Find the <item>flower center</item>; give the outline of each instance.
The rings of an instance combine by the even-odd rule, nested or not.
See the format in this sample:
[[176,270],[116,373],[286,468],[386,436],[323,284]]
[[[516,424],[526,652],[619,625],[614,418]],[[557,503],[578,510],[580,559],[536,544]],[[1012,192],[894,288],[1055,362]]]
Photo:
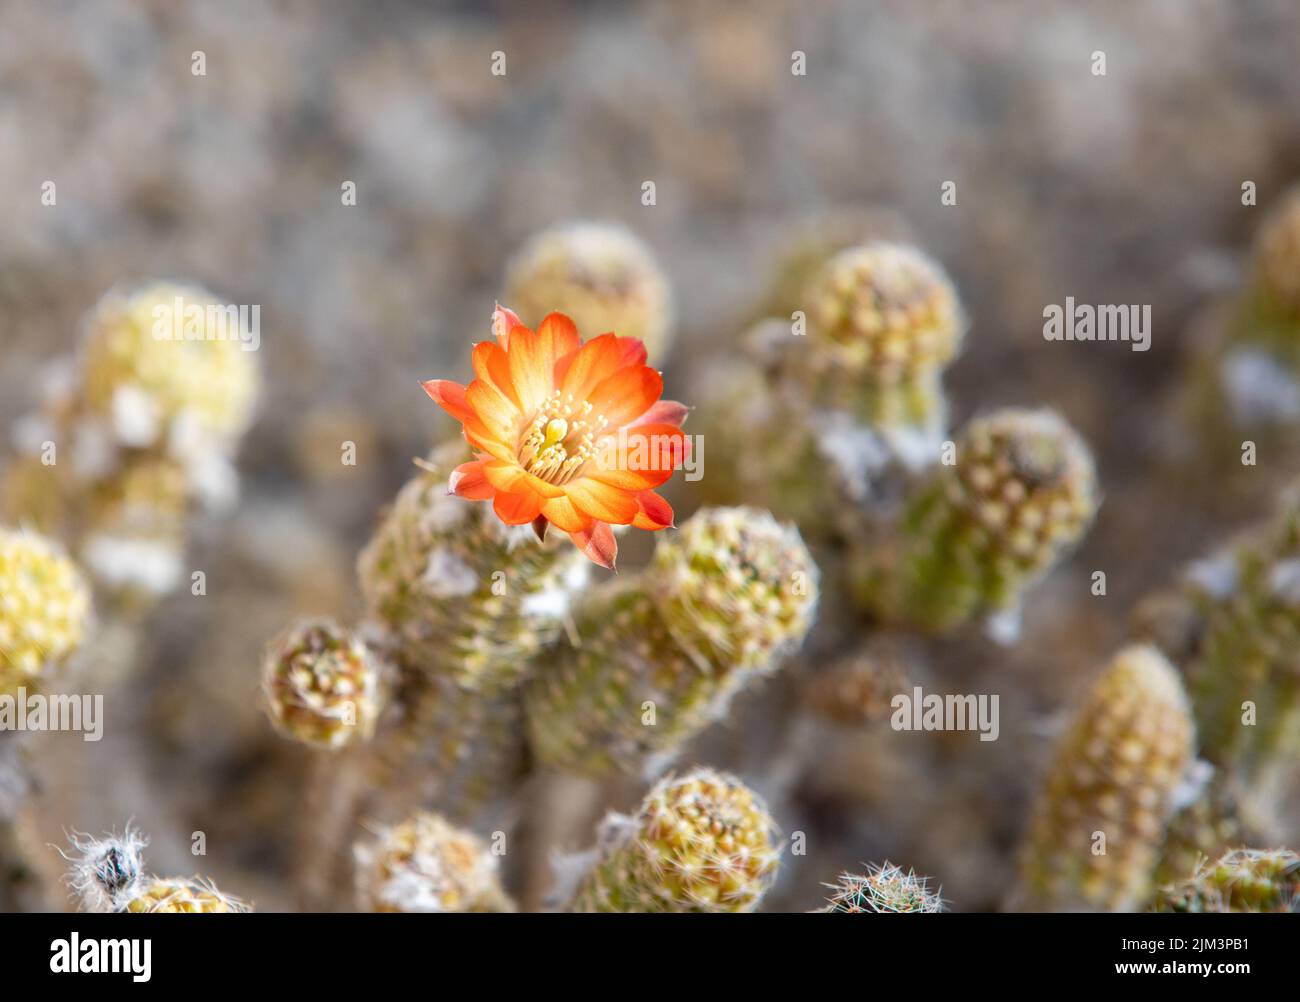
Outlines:
[[570,395],[562,395],[557,389],[539,409],[521,437],[518,453],[519,464],[529,473],[551,484],[559,485],[567,482],[577,475],[596,450],[595,438],[608,425],[605,416],[592,414],[593,408],[589,401],[577,401]]

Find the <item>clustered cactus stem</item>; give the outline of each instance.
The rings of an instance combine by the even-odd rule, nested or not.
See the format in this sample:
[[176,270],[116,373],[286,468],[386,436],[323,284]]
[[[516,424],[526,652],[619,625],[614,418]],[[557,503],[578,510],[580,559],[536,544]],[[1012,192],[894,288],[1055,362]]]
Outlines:
[[1189,703],[1176,670],[1155,648],[1134,645],[1120,652],[1093,685],[1077,718],[1061,742],[1037,804],[1024,853],[1024,892],[1030,906],[1046,910],[1134,910],[1145,901],[1175,798],[1192,761],[1194,728]]
[[569,909],[582,912],[747,912],[755,909],[775,878],[780,853],[775,824],[760,798],[736,779],[704,768],[676,777],[666,777],[651,789],[634,818],[614,814],[605,819],[591,869],[581,877]]
[[1257,912],[1290,913],[1300,911],[1300,856],[1289,850],[1233,849],[1212,862],[1204,861],[1190,878],[1161,888],[1152,910],[1164,912]]
[[112,601],[115,612],[131,615],[145,610],[180,582],[188,522],[195,509],[219,510],[233,502],[239,484],[232,459],[253,415],[261,381],[251,335],[235,308],[221,305],[213,294],[201,288],[158,282],[129,291],[111,289],[87,316],[81,342],[62,379],[52,381],[42,409],[17,424],[14,436],[21,456],[7,472],[0,506],[13,518],[63,538]]
[[940,464],[914,489],[894,532],[884,533],[863,546],[854,575],[859,593],[869,609],[882,620],[940,633],[980,617],[1009,622],[1011,635],[1022,594],[1083,536],[1099,504],[1095,469],[1088,449],[1071,427],[1053,412],[1005,409],[971,421],[955,444],[953,462]]
[[529,733],[534,754],[547,766],[589,775],[644,769],[654,772],[685,741],[722,716],[736,691],[775,668],[802,640],[811,625],[818,594],[817,570],[796,530],[753,508],[702,509],[675,533],[660,540],[651,566],[641,574],[592,591],[575,608],[575,640],[558,645],[524,691]]
[[935,913],[945,910],[941,892],[930,892],[928,878],[916,875],[912,870],[905,871],[886,861],[883,865],[869,867],[866,874],[841,873],[836,884],[824,885],[833,892],[827,899],[827,904],[817,911],[831,913]]
[[502,888],[498,872],[498,858],[480,838],[454,826],[437,814],[421,812],[393,827],[382,830],[373,840],[355,845],[358,905],[367,911],[417,913],[442,912],[513,912],[516,906]]
[[[749,334],[751,364],[728,359],[726,371],[707,380],[708,393],[699,419],[714,439],[713,454],[723,469],[714,484],[732,485],[747,498],[806,525],[822,524],[827,533],[857,533],[859,518],[826,516],[847,506],[886,506],[901,481],[936,458],[948,415],[941,384],[943,371],[960,350],[967,325],[955,289],[939,264],[912,246],[874,240],[836,252],[810,272],[797,309],[789,316],[767,319]],[[756,434],[768,445],[758,455],[743,445]]]

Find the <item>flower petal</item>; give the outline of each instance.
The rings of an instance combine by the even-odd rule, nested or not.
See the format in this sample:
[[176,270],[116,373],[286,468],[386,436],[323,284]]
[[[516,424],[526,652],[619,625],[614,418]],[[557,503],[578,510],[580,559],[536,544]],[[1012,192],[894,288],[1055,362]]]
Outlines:
[[450,475],[448,485],[449,493],[471,500],[487,500],[492,498],[495,493],[495,488],[486,478],[484,471],[484,461],[480,459],[462,464],[454,469]]
[[556,381],[566,395],[571,394],[576,399],[585,399],[598,384],[623,368],[645,365],[646,352],[644,344],[637,339],[621,337],[611,334],[604,334],[583,344],[580,350],[562,358],[556,363],[555,374]]
[[508,350],[509,338],[510,333],[516,328],[526,328],[516,313],[498,303],[495,307],[492,319],[492,331],[501,348]]
[[610,427],[617,428],[627,424],[646,412],[661,396],[663,388],[662,375],[645,365],[634,368],[625,368],[615,373],[596,386],[586,398],[592,405],[596,413],[603,415],[608,421]]
[[629,428],[645,424],[666,424],[680,427],[692,409],[677,401],[665,400],[660,400],[655,403],[640,416],[628,424]]
[[617,554],[617,543],[610,526],[602,522],[593,522],[588,528],[570,533],[571,539],[590,560],[607,569],[614,570]]
[[632,523],[634,527],[651,531],[656,531],[672,527],[674,523],[674,513],[668,502],[661,496],[652,491],[645,491],[636,496],[640,510]]
[[533,492],[545,499],[563,496],[563,488],[544,481],[523,469],[513,458],[488,462],[484,468],[484,474],[492,485],[498,490],[511,493]]
[[530,523],[540,514],[543,499],[531,490],[519,494],[500,492],[493,497],[493,508],[498,517],[508,525],[522,525]]
[[476,375],[479,379],[492,385],[511,401],[518,408],[520,403],[511,378],[507,353],[496,342],[486,341],[475,345],[470,358]]
[[512,382],[523,410],[530,413],[544,402],[554,389],[554,365],[549,353],[550,341],[543,345],[539,336],[526,328],[518,327],[511,332],[507,351]]
[[571,533],[581,531],[590,527],[593,521],[592,517],[581,514],[567,496],[562,496],[548,499],[543,503],[542,514],[560,530]]
[[603,522],[618,524],[629,524],[639,511],[635,495],[613,486],[584,477],[565,486],[565,492],[578,510]]
[[466,391],[466,398],[473,411],[486,427],[493,437],[507,444],[516,437],[521,417],[519,409],[493,384],[477,378],[469,386]]
[[571,318],[559,312],[552,312],[545,317],[537,329],[539,343],[547,365],[552,373],[552,389],[557,383],[554,373],[558,362],[581,348],[582,343],[576,327]]
[[453,381],[435,379],[422,382],[422,387],[429,396],[451,416],[463,423],[472,416],[473,412],[466,398],[467,388]]

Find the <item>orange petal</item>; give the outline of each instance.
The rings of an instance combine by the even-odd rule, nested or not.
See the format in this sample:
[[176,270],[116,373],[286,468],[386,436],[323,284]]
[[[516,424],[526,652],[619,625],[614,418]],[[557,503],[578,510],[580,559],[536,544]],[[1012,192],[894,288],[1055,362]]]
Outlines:
[[525,328],[517,313],[497,303],[492,318],[492,332],[498,340],[500,347],[508,350],[509,335],[516,328]]
[[581,348],[581,340],[574,322],[567,316],[558,312],[552,312],[543,319],[537,330],[540,348],[544,357],[544,362],[552,374],[552,389],[556,384],[554,373],[558,361]]
[[527,472],[513,458],[505,461],[495,460],[487,463],[484,468],[484,473],[489,482],[498,490],[510,493],[536,493],[545,500],[563,495],[563,489],[542,480]]
[[471,500],[487,500],[492,498],[496,490],[485,477],[483,459],[462,464],[453,470],[449,477],[448,488],[449,493]]
[[539,336],[526,328],[518,327],[511,332],[507,351],[512,381],[522,408],[530,413],[544,402],[554,388],[553,374],[554,368],[549,352],[549,343],[543,345]]
[[593,522],[588,528],[570,533],[571,539],[590,560],[607,569],[614,570],[617,553],[617,543],[610,526],[602,522]]
[[542,514],[560,530],[571,533],[581,531],[590,527],[593,521],[592,517],[581,514],[568,497],[561,495],[560,497],[547,499],[543,505]]
[[475,379],[466,390],[466,399],[493,437],[507,443],[516,436],[521,416],[519,409],[493,384],[480,379]]
[[503,522],[510,525],[521,525],[531,523],[541,511],[543,498],[531,491],[517,494],[507,493],[497,493],[493,500],[494,511]]
[[596,412],[606,417],[611,427],[619,427],[627,424],[646,412],[662,396],[663,382],[659,373],[646,366],[622,369],[601,382],[587,397]]
[[511,401],[517,408],[520,404],[511,379],[507,353],[496,342],[486,341],[475,345],[470,358],[476,375],[479,379],[491,384]]
[[585,343],[580,350],[562,358],[556,363],[555,378],[565,394],[572,394],[575,399],[585,399],[598,384],[623,368],[643,365],[646,357],[645,345],[636,339],[619,337],[613,334],[604,334]]
[[634,527],[651,531],[656,531],[672,527],[674,520],[674,513],[668,502],[661,496],[652,491],[645,491],[636,496],[640,510],[632,523]]
[[566,494],[578,510],[603,522],[628,525],[639,511],[635,495],[606,484],[584,477],[565,486]]
[[466,422],[463,428],[464,436],[474,449],[488,454],[497,460],[511,463],[515,463],[515,455],[512,449],[493,435],[478,417],[474,416],[472,420]]
[[629,423],[628,427],[635,427],[645,424],[666,424],[680,427],[690,412],[690,408],[676,401],[664,400],[659,400],[635,420]]
[[428,395],[451,416],[463,423],[469,418],[473,416],[473,412],[466,398],[466,387],[451,380],[427,380],[421,384]]

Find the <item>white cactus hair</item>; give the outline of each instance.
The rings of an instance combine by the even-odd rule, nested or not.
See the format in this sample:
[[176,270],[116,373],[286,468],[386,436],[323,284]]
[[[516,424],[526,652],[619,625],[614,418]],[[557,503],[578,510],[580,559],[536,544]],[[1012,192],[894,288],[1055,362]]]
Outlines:
[[66,881],[83,909],[96,912],[110,912],[119,910],[141,892],[148,878],[143,868],[142,853],[149,840],[128,823],[121,834],[109,832],[100,837],[94,837],[74,830],[67,835],[72,852],[58,851],[70,864]]

